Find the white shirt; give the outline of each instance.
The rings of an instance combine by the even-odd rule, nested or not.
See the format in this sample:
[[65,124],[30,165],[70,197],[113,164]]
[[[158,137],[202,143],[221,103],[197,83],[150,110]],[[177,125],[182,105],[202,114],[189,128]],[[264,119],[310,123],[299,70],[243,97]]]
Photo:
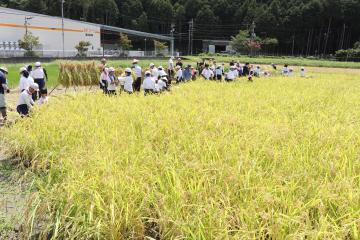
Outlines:
[[161,91],[165,89],[166,88],[166,84],[163,80],[159,80],[158,82],[159,90]]
[[113,82],[110,77],[109,75],[106,80],[107,80],[108,86],[108,88],[107,89],[111,91],[117,90],[116,89],[115,80],[115,76]]
[[34,78],[32,79],[44,79],[45,77],[44,71],[42,67],[37,67],[31,72],[31,76]]
[[133,92],[133,80],[132,76],[127,76],[125,77],[120,77],[118,78],[120,82],[123,82],[124,84],[124,90],[128,92]]
[[300,73],[300,77],[305,77],[305,70],[301,70]]
[[30,84],[29,78],[25,78],[22,74],[20,78],[19,88],[20,92],[23,90],[29,89],[27,88],[31,85]]
[[139,65],[135,65],[134,67],[134,71],[137,78],[142,77],[142,69]]
[[34,105],[34,100],[33,102],[32,96],[28,91],[28,89],[27,89],[21,93],[18,100],[17,105],[17,106],[25,104],[30,108]]
[[153,78],[151,77],[146,77],[144,80],[143,85],[143,89],[151,90],[155,90],[155,82]]
[[156,92],[160,92],[160,87],[158,83],[155,83],[154,91]]
[[173,68],[173,61],[171,58],[168,62],[168,69],[172,70]]
[[159,75],[159,72],[157,68],[155,66],[152,70],[151,68],[151,75],[155,78],[157,79]]
[[200,74],[204,76],[206,80],[208,80],[213,76],[213,72],[209,69],[205,69],[207,68],[203,69],[202,73]]
[[216,75],[222,75],[222,69],[221,68],[217,68],[215,71]]
[[231,70],[227,73],[226,77],[227,79],[232,80],[234,80],[237,76],[238,78],[238,71],[236,70]]
[[40,97],[39,101],[38,102],[39,105],[42,105],[48,102],[49,97],[47,96],[45,97]]
[[161,76],[167,76],[167,73],[162,69],[163,70],[159,70],[158,75],[159,76],[163,77]]
[[183,77],[183,73],[182,69],[179,69],[177,72],[176,77],[178,80],[182,78]]
[[260,68],[256,68],[254,71],[259,77],[260,74]]
[[287,76],[289,73],[289,69],[286,67],[284,67],[283,70],[283,75]]

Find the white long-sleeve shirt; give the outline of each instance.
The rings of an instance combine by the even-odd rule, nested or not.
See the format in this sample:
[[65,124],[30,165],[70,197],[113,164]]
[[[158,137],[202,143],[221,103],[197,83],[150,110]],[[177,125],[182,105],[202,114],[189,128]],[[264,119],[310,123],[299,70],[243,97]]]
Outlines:
[[116,90],[115,79],[116,79],[114,75],[112,80],[110,74],[107,78],[108,88],[106,88],[110,91],[114,91]]
[[159,70],[158,75],[159,76],[164,77],[162,76],[167,76],[167,73],[162,69],[163,70]]
[[160,79],[158,82],[159,90],[162,91],[166,88],[166,83],[162,80]]
[[300,73],[300,77],[305,77],[305,70],[301,70]]
[[143,84],[143,88],[147,90],[155,90],[155,82],[153,78],[151,77],[146,77],[144,80]]
[[27,78],[22,75],[21,76],[20,78],[19,89],[21,93],[23,90],[29,89],[27,88],[31,85],[30,84],[29,78]]
[[123,84],[124,86],[124,90],[128,92],[133,92],[133,81],[134,81],[132,77],[133,76],[128,76],[124,77],[120,77],[118,78],[121,84],[121,82],[125,83]]
[[176,74],[176,78],[179,80],[183,77],[183,73],[182,69],[179,69]]
[[33,79],[43,79],[45,78],[45,74],[43,68],[41,67],[37,67],[31,72],[31,77],[32,75]]
[[235,70],[231,70],[226,74],[226,78],[230,80],[234,80],[237,76],[238,78],[238,72],[235,68]]
[[135,65],[134,68],[134,72],[137,78],[142,77],[142,69],[139,65]]
[[152,70],[151,68],[151,75],[155,78],[157,79],[159,75],[159,71],[155,66]]
[[168,69],[172,70],[174,66],[173,60],[171,58],[168,62]]
[[209,80],[213,75],[213,71],[209,69],[205,69],[207,68],[203,69],[202,73],[200,74],[203,75],[206,80]]
[[17,105],[17,106],[26,104],[30,109],[34,104],[34,100],[33,102],[32,95],[28,90],[27,88],[26,90],[21,93],[18,100]]
[[216,75],[219,76],[217,75],[222,75],[222,69],[221,68],[217,68],[215,71]]

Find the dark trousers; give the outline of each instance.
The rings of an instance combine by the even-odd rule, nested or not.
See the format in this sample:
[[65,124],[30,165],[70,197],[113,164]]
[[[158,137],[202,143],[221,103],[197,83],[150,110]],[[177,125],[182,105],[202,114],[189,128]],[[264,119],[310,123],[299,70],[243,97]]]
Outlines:
[[29,112],[29,107],[25,104],[21,104],[23,105],[18,105],[17,107],[17,111],[20,115],[24,116],[28,116]]
[[35,91],[32,96],[32,99],[35,101],[39,98],[41,97],[41,90],[45,88],[45,80],[43,79],[34,79],[34,81],[37,85],[38,83],[39,89],[39,91]]
[[216,79],[218,80],[222,80],[222,75],[216,75]]
[[6,121],[7,117],[7,114],[6,107],[1,107],[0,110],[0,112],[4,120],[5,119]]
[[102,84],[100,84],[100,88],[102,89],[104,94],[107,94],[108,93],[108,89],[106,88],[108,88],[108,84],[107,80],[101,80]]
[[116,92],[116,90],[109,90],[106,92],[110,95],[117,95]]
[[154,93],[154,90],[152,89],[144,89],[144,94],[145,96],[150,94],[150,95]]
[[143,78],[140,77],[136,78],[136,79],[133,85],[135,93],[136,92],[140,92],[141,89],[141,85],[142,79]]

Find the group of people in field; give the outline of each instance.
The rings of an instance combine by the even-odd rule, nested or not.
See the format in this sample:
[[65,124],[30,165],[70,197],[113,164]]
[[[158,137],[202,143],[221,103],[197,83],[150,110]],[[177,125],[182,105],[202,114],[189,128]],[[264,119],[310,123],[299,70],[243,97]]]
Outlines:
[[[166,68],[151,63],[147,69],[143,70],[139,64],[139,60],[133,59],[131,67],[126,68],[122,74],[117,74],[115,68],[108,66],[106,59],[101,59],[101,72],[99,80],[99,84],[104,94],[113,95],[124,93],[131,94],[143,90],[145,95],[154,94],[159,94],[165,91],[169,91],[174,81],[178,84],[185,82],[196,80],[198,77],[202,77],[206,80],[222,81],[231,82],[240,77],[247,77],[248,81],[252,82],[254,77],[270,77],[270,73],[267,69],[263,71],[259,65],[254,66],[249,63],[242,64],[238,62],[230,61],[228,68],[224,63],[218,64],[213,60],[198,62],[196,67],[183,63],[182,59],[171,57]],[[16,110],[22,117],[28,116],[31,108],[38,102],[40,106],[48,101],[48,92],[46,88],[46,83],[48,79],[47,72],[40,62],[36,62],[34,69],[31,65],[20,68],[19,96]],[[5,95],[10,92],[8,85],[7,77],[8,71],[6,67],[0,67],[0,110],[3,120],[7,120],[7,113]],[[294,69],[285,64],[280,73],[286,77],[290,77],[294,75]],[[300,73],[300,77],[305,77],[305,68],[301,66]],[[277,66],[272,63],[272,69],[277,70]]]
[[[48,78],[46,70],[42,66],[40,62],[36,62],[34,69],[32,65],[25,66],[19,69],[20,80],[19,81],[19,94],[16,111],[23,117],[28,116],[31,108],[35,105],[36,101],[40,105],[46,103],[48,100],[48,95],[46,87],[46,82]],[[5,98],[5,94],[10,92],[7,79],[8,71],[7,67],[0,67],[0,109],[3,120],[6,121],[7,119],[7,110]]]

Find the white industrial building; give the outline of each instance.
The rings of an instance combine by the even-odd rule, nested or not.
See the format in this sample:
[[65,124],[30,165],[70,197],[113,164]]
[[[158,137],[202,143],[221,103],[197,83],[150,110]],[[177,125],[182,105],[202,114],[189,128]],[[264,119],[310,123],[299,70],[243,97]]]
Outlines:
[[[87,41],[91,43],[88,53],[89,56],[101,55],[103,52],[101,40],[101,30],[112,31],[118,33],[122,32],[127,34],[163,40],[170,41],[172,53],[173,53],[173,38],[160,35],[113,27],[73,20],[64,18],[64,28],[62,24],[62,18],[44,15],[7,8],[0,7],[0,57],[19,57],[24,55],[24,50],[19,49],[18,40],[22,39],[27,31],[38,37],[41,45],[35,50],[40,56],[47,57],[71,57],[76,56],[77,52],[75,46],[81,41]],[[64,47],[62,35],[64,32]]]

